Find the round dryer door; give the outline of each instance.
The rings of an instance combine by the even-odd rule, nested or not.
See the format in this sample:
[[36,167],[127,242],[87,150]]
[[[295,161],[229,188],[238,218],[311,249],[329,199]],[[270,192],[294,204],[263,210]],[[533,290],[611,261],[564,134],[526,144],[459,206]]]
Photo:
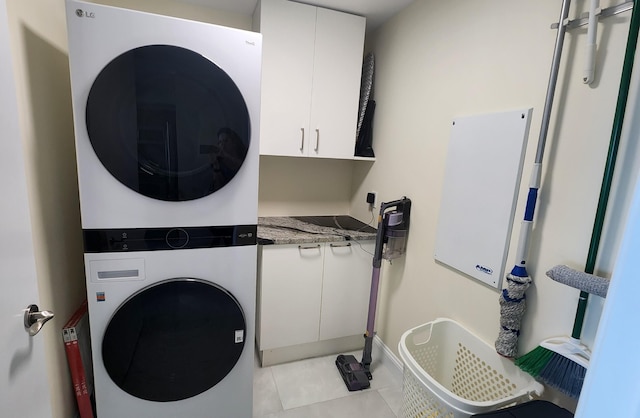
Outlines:
[[164,402],[181,400],[195,396],[215,386],[230,373],[239,359],[243,350],[246,325],[243,311],[238,302],[230,293],[215,284],[194,279],[183,278],[162,282],[141,290],[120,306],[110,321],[105,332],[102,345],[103,362],[107,372],[115,384],[130,395],[146,400]]
[[152,45],[133,49],[115,58],[99,73],[89,93],[86,108],[86,125],[90,142],[101,163],[117,180],[134,191],[152,198],[168,201],[183,201],[201,198],[221,189],[237,174],[245,159],[250,143],[250,119],[244,99],[233,80],[218,66],[198,53],[179,47],[164,45]]

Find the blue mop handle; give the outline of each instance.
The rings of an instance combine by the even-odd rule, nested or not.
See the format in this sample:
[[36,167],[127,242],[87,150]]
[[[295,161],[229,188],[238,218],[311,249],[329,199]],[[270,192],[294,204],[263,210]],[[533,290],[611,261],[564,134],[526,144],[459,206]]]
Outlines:
[[519,277],[528,277],[525,260],[528,253],[529,241],[529,236],[531,232],[538,191],[541,180],[541,165],[543,158],[549,127],[554,98],[555,90],[557,82],[566,28],[565,22],[568,17],[571,0],[563,0],[558,26],[558,30],[554,50],[552,65],[548,83],[537,147],[533,170],[531,176],[530,186],[524,220],[522,221],[520,233],[519,243],[516,255],[516,263],[510,274]]
[[517,277],[528,277],[528,273],[526,269],[526,260],[530,241],[529,237],[532,230],[534,214],[537,201],[538,193],[541,181],[541,163],[535,163],[532,170],[529,191],[526,204],[524,218],[521,224],[519,241],[516,254],[516,262],[510,274]]

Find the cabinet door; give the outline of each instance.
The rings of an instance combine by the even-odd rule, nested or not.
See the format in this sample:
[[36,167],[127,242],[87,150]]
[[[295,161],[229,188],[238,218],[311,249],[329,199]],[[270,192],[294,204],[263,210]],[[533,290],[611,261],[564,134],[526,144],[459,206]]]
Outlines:
[[310,156],[332,158],[354,158],[362,66],[365,28],[365,18],[357,16],[319,8],[317,12],[315,36],[315,51],[313,85],[311,107],[311,142],[309,146]]
[[260,14],[260,30],[263,35],[262,98],[261,113],[261,130],[260,153],[266,155],[300,156],[308,154],[310,134],[309,127],[315,33],[316,8],[311,6],[284,0],[262,0]]
[[373,254],[375,245],[374,241],[355,242],[326,244],[320,325],[320,340],[364,334],[367,320],[371,278]]
[[263,247],[260,283],[260,350],[265,350],[318,341],[323,265],[323,246],[318,244],[306,244],[304,245],[272,245]]

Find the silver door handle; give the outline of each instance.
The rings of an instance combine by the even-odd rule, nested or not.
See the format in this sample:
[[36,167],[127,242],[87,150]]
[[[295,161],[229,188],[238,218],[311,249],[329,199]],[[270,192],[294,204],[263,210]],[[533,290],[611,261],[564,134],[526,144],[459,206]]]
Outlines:
[[350,247],[351,245],[351,243],[337,244],[332,243],[331,242],[330,247],[335,248]]
[[314,151],[316,151],[317,152],[319,148],[319,129],[315,129],[316,133],[316,145]]
[[26,308],[24,316],[24,325],[26,329],[30,336],[35,336],[41,329],[45,323],[54,317],[54,313],[50,311],[39,311],[39,307],[35,304],[31,304]]
[[304,128],[301,128],[301,142],[300,151],[304,151]]
[[320,245],[318,244],[314,245],[306,245],[308,246],[300,245],[298,246],[299,250],[305,250],[316,249],[320,248]]

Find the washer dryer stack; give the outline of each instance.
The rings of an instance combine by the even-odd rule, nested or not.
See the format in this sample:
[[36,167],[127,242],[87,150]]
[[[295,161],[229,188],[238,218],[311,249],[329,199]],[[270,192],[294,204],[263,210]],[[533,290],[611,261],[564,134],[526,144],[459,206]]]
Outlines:
[[256,276],[256,251],[261,34],[73,0],[66,1],[76,146],[97,411],[99,417],[251,417]]

